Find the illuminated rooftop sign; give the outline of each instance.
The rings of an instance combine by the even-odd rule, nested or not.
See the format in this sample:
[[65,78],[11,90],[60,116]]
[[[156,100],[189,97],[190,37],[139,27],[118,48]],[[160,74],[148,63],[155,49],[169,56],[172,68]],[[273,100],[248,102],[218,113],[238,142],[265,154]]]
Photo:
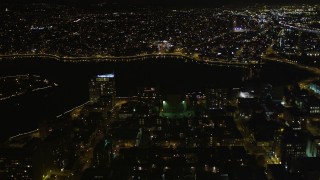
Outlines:
[[114,74],[104,74],[102,75],[97,75],[98,78],[114,78]]

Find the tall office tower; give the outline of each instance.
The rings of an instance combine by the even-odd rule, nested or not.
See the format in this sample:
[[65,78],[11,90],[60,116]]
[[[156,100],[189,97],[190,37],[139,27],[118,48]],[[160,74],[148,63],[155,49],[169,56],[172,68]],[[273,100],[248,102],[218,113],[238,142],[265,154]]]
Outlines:
[[137,96],[139,101],[143,102],[149,107],[149,111],[148,114],[151,115],[158,115],[160,110],[160,96],[156,88],[150,87],[145,87],[143,88],[138,88],[138,92]]
[[230,95],[231,97],[229,90],[227,89],[220,89],[217,88],[213,89],[207,89],[206,98],[206,104],[208,109],[212,109],[225,108],[228,104],[231,98]]
[[304,131],[295,131],[291,129],[286,129],[283,134],[281,141],[281,160],[283,164],[287,164],[289,166],[295,159],[305,157],[307,156],[307,146],[309,135],[309,134]]
[[89,97],[90,101],[92,104],[97,103],[102,105],[107,108],[111,108],[114,106],[115,102],[116,93],[115,82],[114,74],[105,74],[103,75],[98,75],[92,79],[91,80],[89,83]]
[[154,88],[153,87],[149,88],[145,87],[146,88],[139,88],[138,91],[138,98],[139,100],[150,104],[155,106],[159,106],[160,103],[158,91]]

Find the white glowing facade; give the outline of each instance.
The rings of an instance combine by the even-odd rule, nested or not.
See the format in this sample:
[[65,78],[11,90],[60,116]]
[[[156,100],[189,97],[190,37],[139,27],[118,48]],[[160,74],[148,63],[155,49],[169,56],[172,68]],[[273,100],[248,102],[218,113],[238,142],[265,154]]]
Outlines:
[[254,98],[254,95],[253,94],[249,92],[242,91],[239,93],[239,97],[242,98]]

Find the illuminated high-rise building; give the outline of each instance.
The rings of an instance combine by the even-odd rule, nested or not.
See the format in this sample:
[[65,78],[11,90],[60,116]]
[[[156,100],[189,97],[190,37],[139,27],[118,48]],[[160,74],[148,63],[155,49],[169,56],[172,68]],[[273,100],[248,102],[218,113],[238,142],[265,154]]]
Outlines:
[[289,164],[295,159],[305,157],[307,156],[307,145],[309,134],[303,131],[295,131],[291,129],[286,129],[282,137],[281,144],[281,160],[283,164]]
[[92,79],[91,80],[89,83],[89,99],[92,104],[97,103],[101,104],[107,108],[110,108],[114,106],[116,93],[115,83],[114,74],[104,74],[102,75],[98,75]]
[[147,87],[143,88],[139,88],[138,91],[138,99],[144,102],[150,103],[151,104],[155,106],[159,106],[159,101],[160,103],[158,91],[154,88],[153,87],[149,88],[145,88]]
[[229,101],[230,97],[228,89],[220,89],[216,88],[214,89],[208,89],[206,95],[206,104],[208,109],[217,109],[221,108],[221,109],[227,106]]

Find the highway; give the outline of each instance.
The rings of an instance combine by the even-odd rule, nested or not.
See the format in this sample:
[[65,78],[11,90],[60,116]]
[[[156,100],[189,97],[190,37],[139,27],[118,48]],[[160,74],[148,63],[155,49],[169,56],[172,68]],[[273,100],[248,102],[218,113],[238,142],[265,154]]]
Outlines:
[[305,70],[315,74],[318,75],[320,75],[320,69],[315,67],[306,66],[298,63],[292,60],[285,58],[279,57],[275,57],[263,56],[262,59],[266,61],[271,61],[275,62],[284,63],[296,66],[297,67]]
[[289,64],[297,67],[301,69],[303,69],[316,75],[316,76],[307,79],[301,80],[303,81],[298,82],[300,87],[306,89],[307,89],[310,83],[314,81],[319,79],[320,73],[320,68],[307,66],[300,64],[294,61],[287,58],[281,57],[280,56],[272,57],[269,55],[275,55],[275,53],[272,48],[273,44],[274,46],[274,41],[267,49],[265,54],[262,56],[262,60],[266,62],[269,61],[281,63]]

